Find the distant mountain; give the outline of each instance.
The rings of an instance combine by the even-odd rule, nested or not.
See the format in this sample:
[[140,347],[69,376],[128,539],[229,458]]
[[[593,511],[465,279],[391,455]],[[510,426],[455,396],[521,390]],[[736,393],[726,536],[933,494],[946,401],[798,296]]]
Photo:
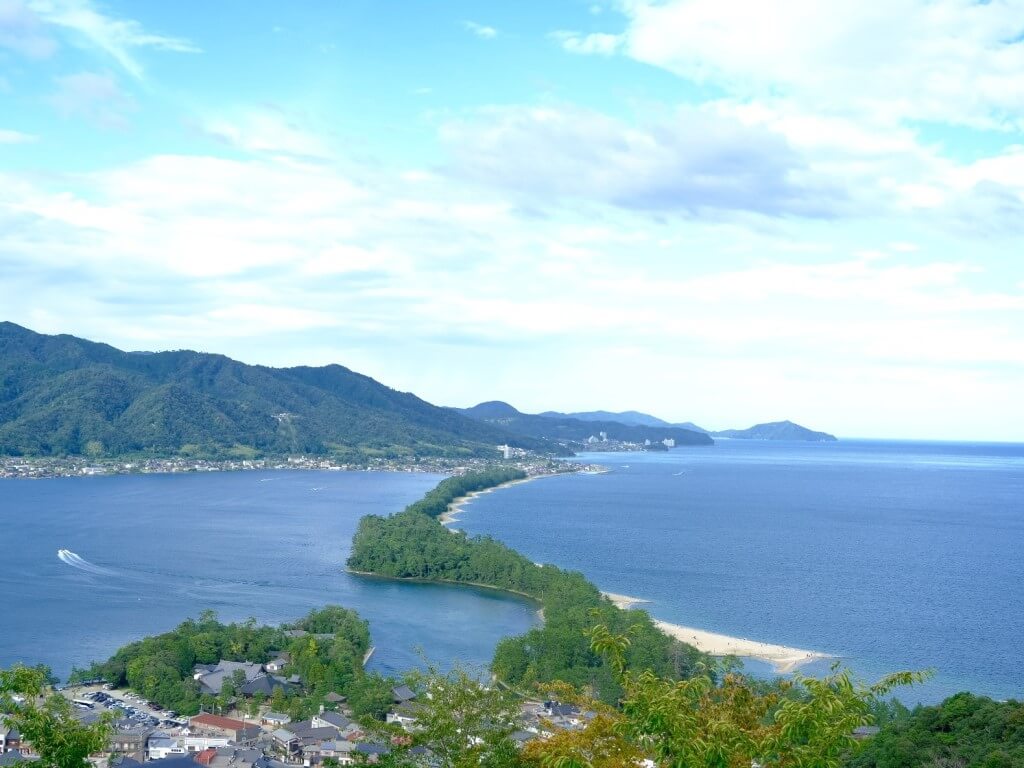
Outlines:
[[612,440],[641,443],[647,440],[659,442],[667,438],[674,439],[677,445],[704,445],[714,443],[708,435],[698,431],[672,426],[652,426],[626,423],[612,420],[584,419],[552,412],[545,414],[524,414],[509,404],[501,401],[489,401],[467,409],[456,409],[462,414],[525,437],[555,441],[564,444],[581,445],[592,436],[599,436],[602,431]]
[[549,418],[570,418],[585,421],[612,421],[635,426],[664,427],[672,426],[670,423],[651,415],[636,411],[612,412],[601,410],[597,411],[564,413],[553,411],[544,412],[537,415]]
[[814,431],[787,420],[786,421],[758,424],[747,429],[739,430],[724,430],[712,433],[716,437],[739,439],[813,441],[818,442],[838,440],[835,436],[824,432]]
[[612,412],[600,410],[598,411],[563,413],[552,411],[543,412],[538,415],[548,418],[570,418],[585,421],[611,421],[634,426],[663,427],[675,427],[708,434],[708,431],[691,422],[672,423],[649,414],[637,411]]
[[527,435],[510,433],[493,424],[429,404],[414,395],[397,391],[339,365],[277,369],[243,364],[221,355],[184,351],[135,354],[68,335],[43,335],[5,321],[0,324],[0,455],[128,454],[213,456],[294,453],[320,454],[350,457],[413,455],[492,455],[498,443],[543,450],[554,446]]

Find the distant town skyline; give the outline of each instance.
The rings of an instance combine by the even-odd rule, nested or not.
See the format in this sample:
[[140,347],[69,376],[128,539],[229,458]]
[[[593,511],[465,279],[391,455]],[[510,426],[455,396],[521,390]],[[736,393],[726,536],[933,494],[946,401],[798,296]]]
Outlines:
[[634,0],[412,4],[383,0],[289,6],[266,2],[132,4],[117,0],[0,0],[0,317],[45,333],[68,333],[128,349],[194,349],[273,366],[341,364],[440,405],[463,406],[500,398],[525,411],[635,410],[716,430],[787,419],[843,437],[1024,441],[1024,91],[1024,4],[954,0],[761,5],[733,0]]

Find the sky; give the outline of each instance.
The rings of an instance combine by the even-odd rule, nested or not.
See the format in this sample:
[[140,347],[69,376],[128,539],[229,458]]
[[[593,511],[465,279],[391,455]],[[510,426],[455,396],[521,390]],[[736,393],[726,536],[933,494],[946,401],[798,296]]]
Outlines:
[[501,398],[526,412],[635,409],[716,429],[787,418],[840,436],[1024,441],[1024,0],[782,0],[777,3],[730,0],[519,0],[509,3],[412,0],[100,2],[93,0],[0,0],[0,316],[43,333],[70,333],[130,349],[199,349],[272,366],[339,363],[444,406]]

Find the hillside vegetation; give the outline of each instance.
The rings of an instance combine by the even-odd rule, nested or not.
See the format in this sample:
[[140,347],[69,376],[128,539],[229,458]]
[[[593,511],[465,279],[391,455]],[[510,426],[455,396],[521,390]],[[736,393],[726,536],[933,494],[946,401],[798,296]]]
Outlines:
[[219,355],[187,351],[131,353],[71,336],[46,336],[10,323],[0,323],[0,455],[51,456],[74,455],[116,456],[120,455],[242,457],[271,454],[301,453],[355,459],[377,456],[494,456],[495,447],[506,442],[523,448],[546,449],[545,442],[515,435],[430,404],[409,393],[398,392],[339,365],[278,369],[244,364]]
[[[604,658],[592,650],[585,631],[597,624],[607,625],[614,632],[632,631],[627,658],[630,669],[650,669],[656,674],[677,679],[692,676],[699,668],[712,669],[715,663],[702,653],[661,633],[644,611],[624,611],[611,604],[583,575],[548,565],[540,566],[508,547],[488,537],[472,537],[446,528],[433,516],[434,506],[425,510],[414,505],[391,517],[367,516],[360,521],[348,561],[349,569],[383,576],[481,585],[512,591],[535,599],[543,606],[544,624],[521,636],[503,639],[497,648],[492,664],[493,673],[510,685],[528,687],[537,682],[562,681],[591,688],[600,699],[614,703],[623,692]],[[483,479],[467,475],[463,482]]]

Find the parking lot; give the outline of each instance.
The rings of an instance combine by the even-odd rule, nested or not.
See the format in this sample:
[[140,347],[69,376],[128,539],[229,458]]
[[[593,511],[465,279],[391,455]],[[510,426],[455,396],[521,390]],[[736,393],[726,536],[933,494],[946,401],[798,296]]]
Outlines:
[[119,716],[119,720],[151,727],[176,728],[188,725],[185,718],[178,719],[176,712],[163,710],[159,705],[148,701],[130,691],[113,690],[106,685],[99,684],[66,688],[63,692],[76,708],[83,710],[101,711],[105,710],[112,711]]

